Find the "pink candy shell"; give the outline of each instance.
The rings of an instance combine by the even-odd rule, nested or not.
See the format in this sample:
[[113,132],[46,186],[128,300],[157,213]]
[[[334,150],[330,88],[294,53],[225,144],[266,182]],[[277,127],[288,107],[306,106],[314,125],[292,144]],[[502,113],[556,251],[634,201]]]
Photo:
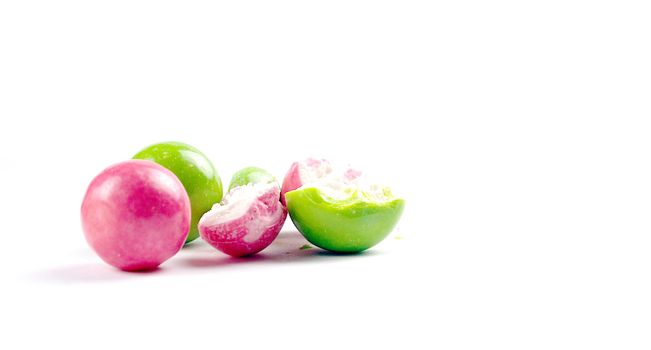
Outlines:
[[184,243],[190,228],[191,215],[189,198],[182,184],[175,175],[160,165],[149,161],[130,160],[112,166],[101,172],[90,184],[83,201],[81,211],[82,225],[86,240],[98,255],[108,264],[127,271],[149,270],[155,268],[178,252]]
[[299,166],[298,162],[294,162],[290,167],[283,181],[282,187],[280,195],[280,199],[283,205],[286,206],[285,197],[285,193],[296,189],[302,186],[302,182],[301,180]]
[[[201,220],[199,224],[199,231],[203,240],[222,252],[235,257],[247,256],[260,252],[272,243],[281,230],[287,216],[287,210],[278,200],[279,195],[278,188],[275,186],[258,198],[257,198],[243,215],[234,219],[214,225],[207,225]],[[257,226],[260,222],[264,223],[265,219],[273,219],[271,223],[263,227]]]

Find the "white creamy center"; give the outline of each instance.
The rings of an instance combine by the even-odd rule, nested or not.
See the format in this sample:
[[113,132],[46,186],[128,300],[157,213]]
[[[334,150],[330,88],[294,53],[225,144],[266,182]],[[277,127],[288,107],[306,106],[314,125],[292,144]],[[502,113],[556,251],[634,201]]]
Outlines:
[[221,202],[214,204],[211,210],[202,216],[200,220],[200,224],[210,226],[234,220],[245,215],[247,211],[258,197],[270,190],[268,189],[277,187],[274,183],[259,183],[257,184],[249,184],[237,187],[228,192]]

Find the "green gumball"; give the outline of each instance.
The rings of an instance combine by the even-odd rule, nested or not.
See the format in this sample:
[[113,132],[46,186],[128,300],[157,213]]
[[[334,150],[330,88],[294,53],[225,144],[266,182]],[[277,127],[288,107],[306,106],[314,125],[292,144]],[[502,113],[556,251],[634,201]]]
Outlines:
[[190,231],[186,240],[186,244],[199,237],[197,224],[202,215],[211,209],[214,204],[221,201],[223,194],[222,182],[215,168],[208,158],[196,148],[180,142],[163,142],[149,146],[138,153],[132,158],[152,161],[158,163],[172,172],[177,176],[185,188],[190,199],[192,212],[192,219]]
[[242,169],[238,171],[232,176],[228,190],[231,191],[234,187],[248,185],[246,184],[265,183],[272,183],[276,182],[275,177],[265,170],[257,167],[250,166]]

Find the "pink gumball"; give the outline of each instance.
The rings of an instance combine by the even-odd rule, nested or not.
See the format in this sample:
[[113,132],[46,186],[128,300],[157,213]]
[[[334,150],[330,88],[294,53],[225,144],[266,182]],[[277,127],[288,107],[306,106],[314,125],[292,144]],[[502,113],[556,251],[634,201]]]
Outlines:
[[279,201],[280,190],[275,182],[251,184],[236,187],[229,192],[220,203],[215,204],[211,210],[203,215],[199,222],[198,228],[202,239],[226,254],[237,257],[254,254],[269,246],[281,230],[287,215],[287,210]]
[[190,201],[182,184],[172,172],[153,162],[141,160],[131,160],[116,164],[106,169],[93,179],[87,190],[81,209],[82,225],[86,240],[98,255],[109,264],[126,271],[149,270],[155,268],[178,252],[183,245],[189,232],[191,217]]

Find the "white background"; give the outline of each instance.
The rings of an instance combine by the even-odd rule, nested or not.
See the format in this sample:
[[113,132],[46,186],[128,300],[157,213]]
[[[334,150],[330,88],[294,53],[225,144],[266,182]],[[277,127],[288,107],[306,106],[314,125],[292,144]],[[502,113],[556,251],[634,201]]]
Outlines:
[[[651,127],[651,12],[644,1],[242,1],[4,1],[0,3],[0,196],[1,234],[0,349],[66,348],[71,349],[175,348],[180,349],[276,348],[579,349],[648,349],[651,345],[651,223]],[[407,199],[406,212],[394,234],[366,254],[334,257],[316,249],[298,250],[305,243],[288,221],[279,239],[257,258],[235,261],[199,242],[184,250],[153,273],[124,274],[102,263],[85,243],[79,221],[79,209],[86,186],[101,169],[127,158],[146,145],[167,139],[192,143],[212,159],[226,184],[234,171],[248,164],[266,168],[281,178],[292,161],[314,155],[357,165],[393,187]]]

